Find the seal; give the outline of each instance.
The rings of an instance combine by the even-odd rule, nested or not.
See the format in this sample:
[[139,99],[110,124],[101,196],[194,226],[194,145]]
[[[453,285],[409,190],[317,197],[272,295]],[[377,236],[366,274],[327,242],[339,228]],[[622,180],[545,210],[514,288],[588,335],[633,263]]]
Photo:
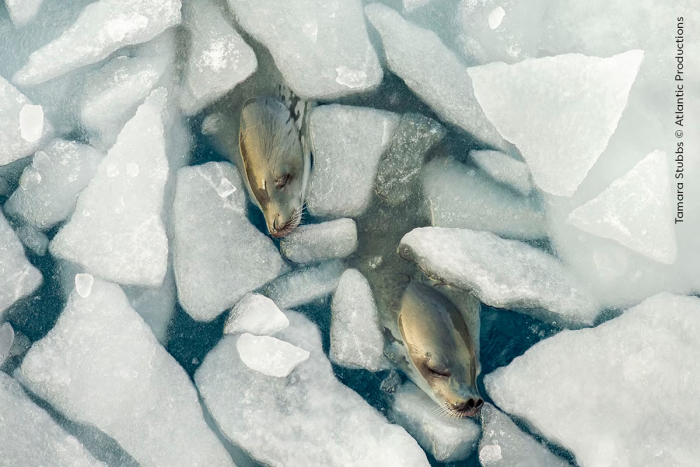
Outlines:
[[[476,386],[478,367],[476,347],[462,310],[449,298],[434,287],[418,282],[410,282],[403,295],[397,322],[399,332],[408,355],[407,364],[401,365],[403,371],[437,403],[445,414],[455,417],[473,417],[477,415],[484,403]],[[472,298],[463,297],[462,305],[470,315],[479,312],[479,302]]]
[[[282,99],[270,97],[258,97],[246,101],[241,112],[239,134],[239,146],[242,166],[241,172],[254,204],[260,208],[263,213],[268,231],[274,237],[284,237],[300,224],[302,216],[305,195],[311,169],[310,152],[304,148],[303,139],[296,122],[303,119],[302,115],[294,114]],[[300,104],[292,105],[292,109]]]

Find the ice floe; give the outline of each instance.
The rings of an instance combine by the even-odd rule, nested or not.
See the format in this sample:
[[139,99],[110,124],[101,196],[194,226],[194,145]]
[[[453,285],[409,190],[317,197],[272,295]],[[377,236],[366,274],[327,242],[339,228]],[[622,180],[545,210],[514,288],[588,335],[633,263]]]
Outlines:
[[371,371],[377,371],[387,366],[383,353],[384,345],[384,339],[377,309],[368,280],[357,269],[348,269],[342,275],[333,296],[331,307],[332,314],[330,336],[331,342],[329,355],[332,362],[342,366],[354,368],[364,368]]
[[320,264],[298,269],[281,276],[263,287],[262,293],[272,299],[280,308],[287,309],[306,304],[329,295],[336,289],[339,280],[345,268],[340,260],[332,260]]
[[592,329],[562,332],[537,344],[508,365],[485,377],[485,386],[490,396],[501,409],[524,420],[545,437],[569,449],[581,466],[601,466],[642,465],[651,467],[668,465],[691,466],[700,458],[700,447],[692,441],[700,437],[700,412],[696,402],[700,385],[700,362],[688,356],[699,353],[696,336],[700,331],[700,298],[661,293],[626,311],[621,316]]
[[392,136],[400,121],[400,117],[394,113],[368,108],[334,105],[316,107],[311,116],[310,135],[314,153],[314,166],[307,195],[308,211],[316,216],[339,217],[354,217],[360,215],[369,205],[381,155],[388,149]]
[[429,276],[453,286],[471,291],[484,303],[490,306],[526,312],[540,319],[566,326],[576,326],[591,325],[601,309],[582,284],[555,257],[519,241],[505,240],[489,232],[477,232],[465,229],[427,227],[415,229],[404,236],[399,247],[399,254],[406,259],[413,261]]
[[418,445],[401,427],[391,424],[357,394],[339,382],[333,374],[330,363],[323,353],[320,336],[317,327],[298,313],[288,312],[290,326],[276,335],[279,338],[310,353],[308,360],[301,362],[287,378],[268,376],[250,369],[241,361],[237,347],[238,336],[226,336],[207,356],[195,375],[195,381],[205,403],[223,433],[233,442],[244,449],[257,461],[273,466],[297,465],[411,467],[429,465],[425,455]]
[[244,333],[248,333],[256,335],[272,335],[286,328],[290,324],[286,316],[271,299],[259,294],[251,293],[242,298],[232,309],[224,327],[224,334]]
[[196,391],[186,373],[158,342],[146,323],[131,307],[125,295],[118,285],[95,279],[89,294],[85,299],[77,292],[72,294],[55,327],[42,339],[34,344],[25,357],[19,372],[22,380],[34,392],[70,419],[95,426],[113,438],[142,466],[234,466],[229,455],[206,424]]
[[89,272],[102,278],[125,284],[152,286],[161,286],[166,272],[168,256],[168,244],[162,217],[164,190],[169,171],[166,150],[166,107],[168,96],[164,87],[152,92],[120,133],[117,142],[100,163],[97,174],[79,196],[73,216],[51,241],[50,250],[53,255],[79,264]]
[[243,333],[236,342],[236,346],[241,360],[248,368],[268,376],[283,378],[289,375],[297,365],[307,360],[309,356],[309,352],[303,349],[271,336],[257,336],[247,333]]
[[250,223],[246,216],[246,191],[238,172],[232,164],[211,162],[200,166],[186,167],[178,170],[175,197],[173,205],[174,243],[173,261],[179,300],[185,310],[196,320],[210,321],[232,306],[246,294],[278,276],[286,267],[277,249],[269,238]]
[[296,263],[309,263],[326,259],[343,258],[353,253],[357,247],[357,230],[355,222],[351,219],[344,218],[317,224],[302,225],[281,240],[280,247],[282,254],[288,259]]

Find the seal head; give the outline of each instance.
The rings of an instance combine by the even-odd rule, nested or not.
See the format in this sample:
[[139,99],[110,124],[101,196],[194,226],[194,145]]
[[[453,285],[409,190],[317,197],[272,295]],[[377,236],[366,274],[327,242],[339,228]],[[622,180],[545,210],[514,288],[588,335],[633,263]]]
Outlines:
[[239,136],[239,145],[245,181],[254,202],[263,213],[269,233],[274,237],[282,237],[290,233],[301,221],[305,192],[310,170],[308,157],[302,147],[300,135],[293,116],[283,102],[266,96],[247,100],[241,112]]
[[434,288],[420,282],[410,282],[402,297],[400,312],[398,318],[398,328],[408,353],[409,366],[407,375],[438,403],[446,414],[456,417],[473,417],[478,415],[483,402],[476,385],[478,370],[478,359],[472,335],[461,311],[448,297]]

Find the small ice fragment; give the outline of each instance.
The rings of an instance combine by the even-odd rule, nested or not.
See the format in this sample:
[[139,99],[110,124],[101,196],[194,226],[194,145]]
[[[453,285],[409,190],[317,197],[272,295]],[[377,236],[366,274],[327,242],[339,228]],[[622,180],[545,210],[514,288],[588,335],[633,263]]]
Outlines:
[[75,287],[76,291],[82,298],[86,298],[90,296],[94,279],[91,274],[82,273],[75,276]]
[[28,167],[22,174],[19,182],[22,189],[26,191],[31,189],[41,184],[42,176],[37,170],[32,167]]
[[138,164],[134,163],[128,163],[127,166],[127,174],[132,177],[136,177],[139,173],[139,168]]
[[338,66],[336,69],[337,76],[335,81],[340,84],[352,89],[357,88],[361,88],[365,85],[367,80],[367,76],[366,72],[359,70],[353,70],[347,67],[343,66]]
[[499,27],[505,15],[505,10],[500,6],[498,6],[489,13],[488,20],[489,26],[491,30],[493,30]]
[[281,340],[270,336],[255,336],[244,332],[239,338],[236,346],[241,359],[246,366],[253,370],[269,376],[280,377],[286,377],[295,367],[309,358],[310,353],[303,349]]
[[34,19],[44,0],[5,0],[5,4],[13,24],[17,29],[24,26]]
[[21,136],[24,140],[31,143],[40,139],[44,130],[44,115],[42,106],[38,105],[25,104],[22,108],[19,114],[19,121]]
[[257,335],[272,335],[287,328],[289,324],[289,322],[286,316],[271,299],[259,294],[248,294],[239,301],[231,311],[230,315],[226,322],[224,329],[224,334],[241,333],[249,333]]
[[501,450],[500,446],[495,444],[490,444],[483,447],[479,452],[479,459],[482,465],[487,465],[490,463],[499,461],[502,459]]
[[236,191],[236,187],[227,178],[223,177],[221,180],[219,185],[217,189],[217,193],[220,197],[225,198],[232,194]]

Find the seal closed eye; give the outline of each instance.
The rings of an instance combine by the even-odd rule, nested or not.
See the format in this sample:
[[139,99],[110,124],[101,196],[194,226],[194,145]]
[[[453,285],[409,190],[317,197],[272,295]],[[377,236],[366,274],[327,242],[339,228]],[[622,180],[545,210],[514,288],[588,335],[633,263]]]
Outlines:
[[268,231],[274,237],[284,237],[300,224],[305,193],[310,171],[310,153],[304,147],[297,123],[304,116],[289,109],[282,100],[270,97],[258,97],[246,101],[241,112],[239,135],[239,145],[243,168],[242,172],[253,201],[263,212]]

